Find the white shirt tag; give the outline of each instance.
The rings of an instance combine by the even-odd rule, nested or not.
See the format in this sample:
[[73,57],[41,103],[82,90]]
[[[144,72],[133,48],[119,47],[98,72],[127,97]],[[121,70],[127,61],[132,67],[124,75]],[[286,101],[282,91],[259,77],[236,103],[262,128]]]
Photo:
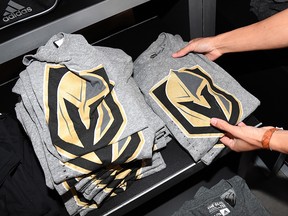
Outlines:
[[62,38],[56,41],[54,41],[54,43],[57,47],[58,48],[63,44],[64,40],[64,38]]

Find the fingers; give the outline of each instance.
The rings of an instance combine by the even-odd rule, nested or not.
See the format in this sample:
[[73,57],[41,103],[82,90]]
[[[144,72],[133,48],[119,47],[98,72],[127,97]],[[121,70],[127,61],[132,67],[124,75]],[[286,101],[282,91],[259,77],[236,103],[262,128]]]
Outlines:
[[227,122],[221,119],[215,118],[211,118],[210,122],[212,126],[216,127],[221,130],[223,130],[227,132],[230,132],[232,125],[231,125]]
[[180,50],[172,54],[172,57],[176,58],[181,57],[187,54],[192,51],[191,47],[188,45],[186,46]]
[[243,122],[239,122],[241,123],[238,123],[238,126],[242,127],[247,125]]
[[257,140],[254,138],[259,136],[255,133],[254,127],[251,127],[244,124],[246,123],[240,122],[237,126],[229,124],[228,122],[221,119],[215,118],[211,118],[210,122],[212,126],[213,126],[217,128],[226,132],[225,134],[220,140],[222,143],[231,149],[238,152],[247,151],[258,149],[259,149],[259,145],[257,145]]
[[220,140],[223,144],[231,149],[234,149],[234,140],[226,136],[222,136],[224,137],[220,138]]
[[238,137],[245,138],[246,134],[244,134],[244,131],[240,128],[244,128],[242,123],[239,124],[243,126],[235,126],[230,124],[226,121],[221,119],[215,118],[211,118],[210,122],[212,126],[213,126],[233,136],[234,137]]
[[258,149],[260,148],[256,146],[246,142],[240,139],[230,138],[227,136],[225,136],[220,139],[220,140],[223,144],[232,150],[238,152],[249,151]]

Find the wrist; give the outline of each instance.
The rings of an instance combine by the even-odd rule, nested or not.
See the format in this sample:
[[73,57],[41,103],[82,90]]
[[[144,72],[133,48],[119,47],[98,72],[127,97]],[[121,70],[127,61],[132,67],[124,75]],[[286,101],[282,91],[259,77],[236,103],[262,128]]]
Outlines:
[[[279,130],[283,130],[282,128],[274,127],[273,128],[267,129],[264,133],[262,137],[262,148],[265,149],[270,149],[272,152],[273,148],[274,150],[278,150],[277,144],[278,143],[274,141],[276,140],[275,138],[275,134],[278,133]],[[273,137],[273,141],[272,143],[272,139]]]
[[223,33],[221,34],[220,34],[214,37],[213,45],[216,51],[217,50],[220,54],[220,55],[224,55],[223,54],[231,52],[229,46],[229,38],[226,37],[227,33]]

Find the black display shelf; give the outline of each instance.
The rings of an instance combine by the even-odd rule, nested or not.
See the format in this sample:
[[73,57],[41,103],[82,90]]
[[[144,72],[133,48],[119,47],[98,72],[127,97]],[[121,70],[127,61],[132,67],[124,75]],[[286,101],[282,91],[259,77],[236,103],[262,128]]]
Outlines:
[[124,11],[135,7],[149,1],[150,0],[123,0],[119,1],[115,0],[87,0],[83,1],[69,0],[60,0],[58,4],[54,10],[44,15],[27,20],[13,25],[3,29],[0,32],[0,64],[22,55],[43,45],[54,35],[60,32],[72,33]]

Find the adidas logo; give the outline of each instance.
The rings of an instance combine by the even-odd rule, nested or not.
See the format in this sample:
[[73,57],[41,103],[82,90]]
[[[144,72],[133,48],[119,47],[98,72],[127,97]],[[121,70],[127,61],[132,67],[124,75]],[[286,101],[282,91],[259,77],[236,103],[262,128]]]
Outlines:
[[6,11],[4,12],[2,20],[5,22],[11,21],[12,20],[16,18],[26,14],[32,12],[32,8],[30,7],[25,7],[11,0],[8,3],[7,8],[6,6]]

